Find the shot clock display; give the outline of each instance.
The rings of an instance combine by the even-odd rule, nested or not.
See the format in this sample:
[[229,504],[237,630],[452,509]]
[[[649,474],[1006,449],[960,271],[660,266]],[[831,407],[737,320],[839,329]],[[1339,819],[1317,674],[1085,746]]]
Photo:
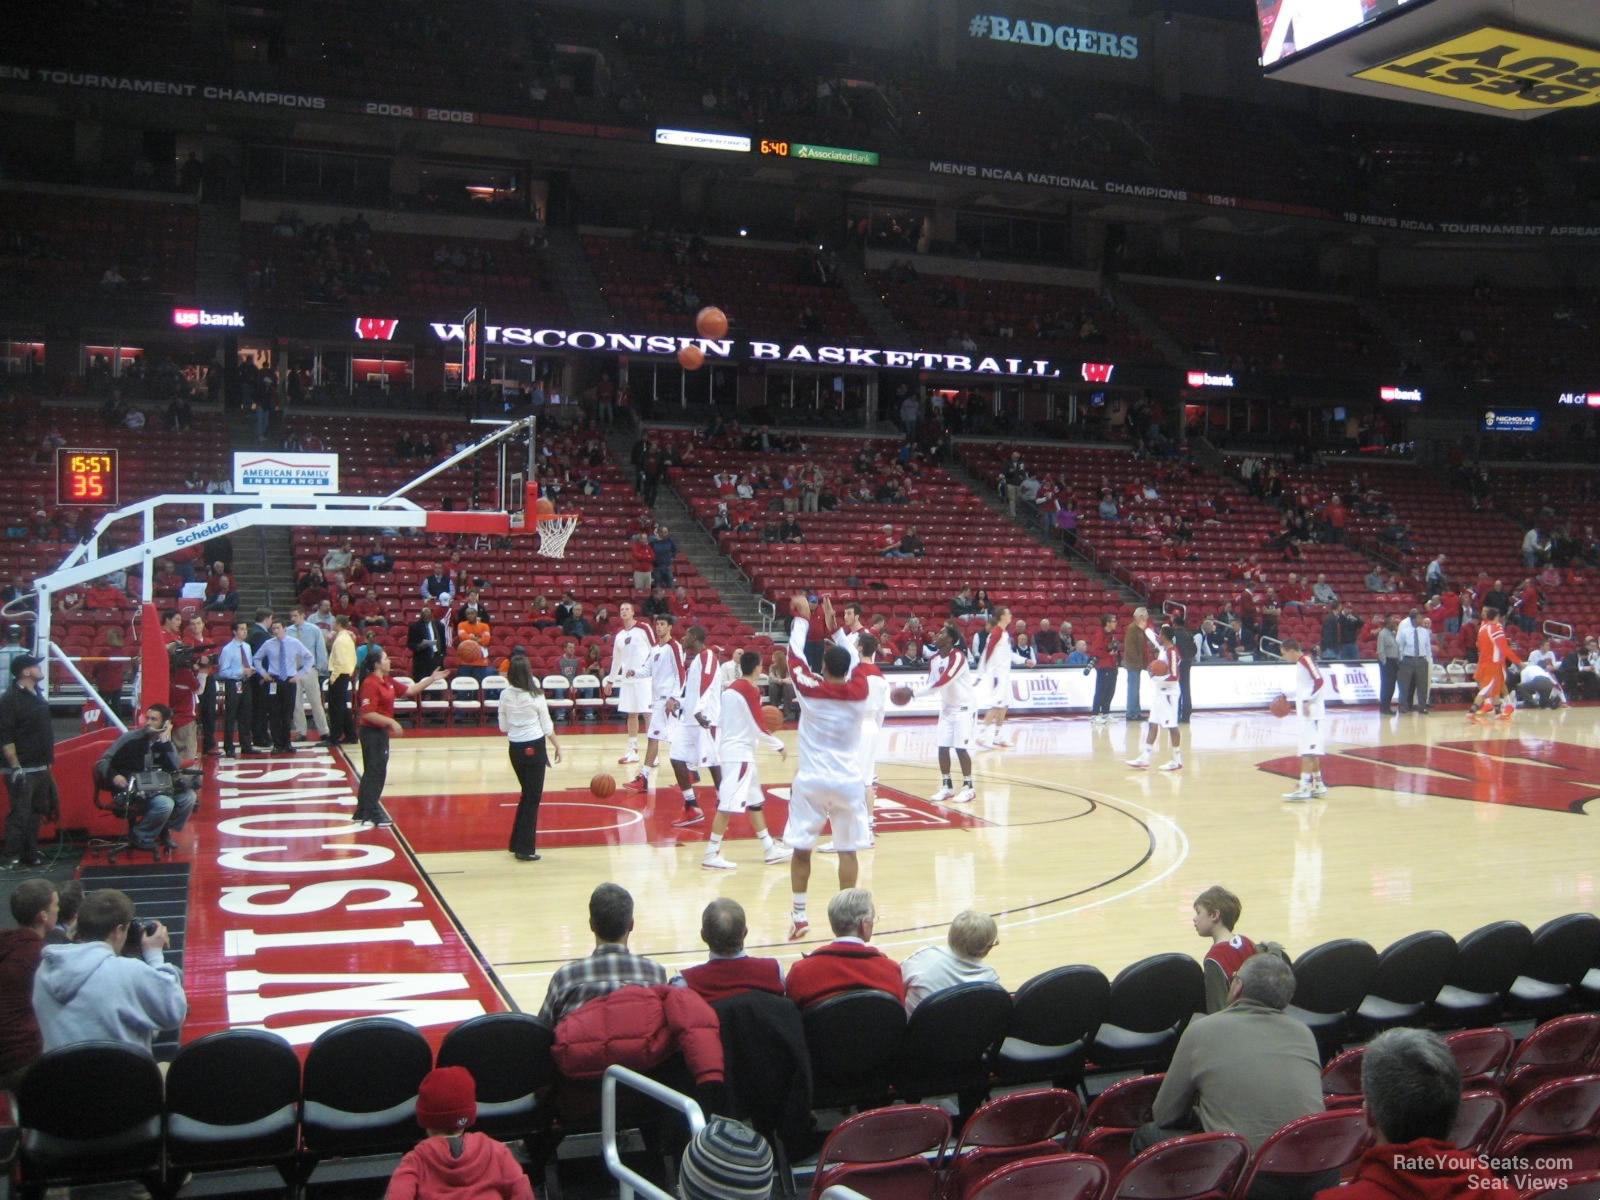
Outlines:
[[118,452],[114,449],[82,449],[58,447],[56,452],[57,506],[114,506],[118,505]]

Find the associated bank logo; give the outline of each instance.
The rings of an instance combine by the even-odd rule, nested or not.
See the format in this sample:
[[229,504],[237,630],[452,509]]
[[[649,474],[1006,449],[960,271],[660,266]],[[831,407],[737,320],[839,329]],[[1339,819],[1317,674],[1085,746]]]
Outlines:
[[197,308],[173,308],[172,317],[174,325],[181,328],[213,327],[245,328],[245,316],[237,311],[229,313],[212,312]]
[[1077,27],[1069,24],[1053,25],[1047,22],[1019,20],[994,15],[978,14],[969,20],[969,37],[973,38],[1077,53],[1098,55],[1132,60],[1139,57],[1139,38],[1132,34],[1119,34]]
[[355,317],[355,332],[358,339],[368,340],[389,341],[393,339],[398,325],[398,318],[359,317]]
[[1215,375],[1202,371],[1188,371],[1186,375],[1187,386],[1191,388],[1231,388],[1235,387],[1235,379],[1231,374]]
[[1084,362],[1081,366],[1081,374],[1084,381],[1091,383],[1107,383],[1111,382],[1115,368],[1114,364]]

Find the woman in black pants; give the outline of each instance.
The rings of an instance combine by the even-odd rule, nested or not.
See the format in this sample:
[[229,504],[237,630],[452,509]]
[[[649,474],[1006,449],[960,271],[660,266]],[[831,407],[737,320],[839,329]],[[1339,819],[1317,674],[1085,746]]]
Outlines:
[[[376,827],[393,825],[379,805],[386,778],[391,735],[403,735],[404,729],[394,717],[394,703],[400,686],[389,678],[390,660],[384,649],[373,647],[362,662],[359,692],[359,740],[362,752],[362,773],[358,791],[358,804],[353,820]],[[406,698],[412,698],[434,682],[446,676],[442,667],[423,680],[412,683],[405,691]]]
[[538,817],[547,766],[560,761],[560,751],[553,732],[553,723],[545,700],[526,656],[518,654],[512,658],[507,671],[507,687],[500,695],[499,727],[508,737],[510,761],[519,782],[521,793],[508,848],[518,861],[538,861],[541,857],[536,851]]
[[1093,652],[1096,671],[1096,685],[1092,705],[1092,719],[1094,723],[1108,722],[1117,680],[1121,649],[1117,636],[1117,618],[1115,614],[1108,614],[1103,618],[1102,627]]

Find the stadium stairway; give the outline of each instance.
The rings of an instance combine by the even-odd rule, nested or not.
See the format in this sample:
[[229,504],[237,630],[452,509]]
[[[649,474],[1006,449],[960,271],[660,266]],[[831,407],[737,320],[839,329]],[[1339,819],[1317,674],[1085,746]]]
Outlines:
[[879,293],[867,278],[857,262],[852,258],[839,260],[838,275],[842,289],[871,327],[880,344],[889,347],[911,346],[916,341],[892,314]]
[[[602,289],[575,230],[567,227],[547,226],[548,262],[551,277],[565,298],[576,328],[597,330],[613,328],[615,317],[603,296]],[[620,461],[626,465],[627,459],[625,454]]]
[[[772,633],[772,623],[761,611],[759,596],[754,593],[749,577],[728,558],[669,483],[663,479],[652,511],[657,522],[667,526],[680,551],[693,561],[699,573],[716,591],[734,617],[760,633]],[[615,461],[630,481],[635,477],[629,457],[636,430],[615,427],[607,434],[607,445]]]
[[1104,293],[1134,328],[1144,336],[1170,366],[1188,366],[1192,357],[1177,339],[1151,314],[1135,301],[1126,289],[1119,288],[1114,278],[1106,277],[1103,282]]
[[981,499],[996,514],[1016,525],[1034,540],[1062,558],[1075,573],[1090,578],[1118,596],[1130,607],[1144,604],[1145,598],[1109,573],[1101,570],[1088,558],[1065,549],[1042,515],[1028,506],[1019,504],[1017,514],[1011,514],[993,486],[988,486],[971,472],[964,461],[959,458],[943,465],[943,469]]

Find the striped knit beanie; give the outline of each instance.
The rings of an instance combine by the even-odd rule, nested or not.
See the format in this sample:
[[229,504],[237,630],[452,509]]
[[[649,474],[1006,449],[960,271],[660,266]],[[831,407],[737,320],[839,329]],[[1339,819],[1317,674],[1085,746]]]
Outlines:
[[767,1200],[771,1192],[773,1173],[773,1155],[766,1141],[749,1127],[725,1117],[712,1116],[687,1147],[682,1158],[679,1181],[682,1200]]

